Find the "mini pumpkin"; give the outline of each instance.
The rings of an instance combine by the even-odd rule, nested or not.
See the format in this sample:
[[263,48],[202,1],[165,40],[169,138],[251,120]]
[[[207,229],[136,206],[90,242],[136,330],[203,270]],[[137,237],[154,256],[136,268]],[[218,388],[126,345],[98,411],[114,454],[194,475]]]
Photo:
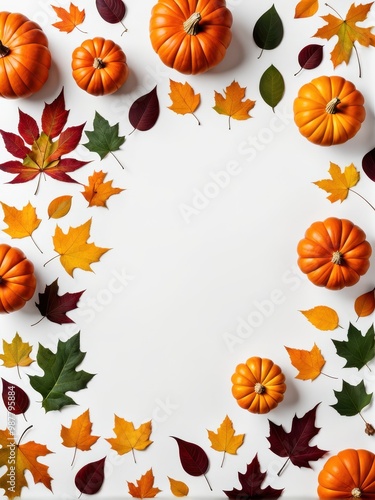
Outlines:
[[280,367],[271,360],[267,358],[255,357],[250,358],[244,363],[237,365],[235,372],[231,378],[232,384],[232,394],[240,407],[256,414],[263,414],[267,413],[273,409],[283,400],[286,389],[285,377]]
[[21,309],[34,294],[36,286],[36,278],[34,272],[34,266],[32,262],[28,260],[22,250],[5,244],[0,244],[0,313],[10,313]]
[[128,78],[129,72],[126,56],[120,46],[111,40],[100,37],[86,40],[72,52],[72,74],[75,81],[80,88],[90,94],[95,96],[99,96],[111,94],[119,90]]
[[297,247],[298,259],[298,265],[302,272],[306,274],[309,280],[316,285],[332,290],[338,290],[356,284],[369,268],[372,251],[372,247],[366,239],[366,234],[362,229],[349,220],[330,217],[323,221],[316,221],[306,230],[304,239],[300,240]]
[[355,136],[361,127],[366,115],[364,104],[364,98],[361,92],[357,90],[354,84],[340,76],[320,76],[305,84],[301,87],[294,102],[294,120],[301,134],[314,144],[325,146],[335,145],[344,143]]
[[48,47],[48,41],[46,36],[38,24],[30,20],[24,15],[20,13],[0,12],[0,95],[5,98],[25,98],[39,91],[47,81],[51,64],[51,54]]
[[205,72],[217,65],[223,60],[232,39],[231,27],[233,20],[231,12],[226,6],[225,0],[159,0],[152,10],[149,28],[152,47],[165,65],[184,74],[197,74]]
[[372,452],[362,449],[357,450],[353,449],[346,449],[341,451],[336,455],[329,458],[320,472],[318,476],[318,487],[317,492],[320,499],[353,499],[357,498],[370,499],[375,499],[375,456]]

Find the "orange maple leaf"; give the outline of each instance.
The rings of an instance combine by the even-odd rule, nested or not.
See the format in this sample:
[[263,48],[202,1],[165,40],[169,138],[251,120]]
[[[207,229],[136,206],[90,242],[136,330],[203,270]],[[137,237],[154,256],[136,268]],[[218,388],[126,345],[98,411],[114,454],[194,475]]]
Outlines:
[[73,465],[77,449],[84,451],[90,450],[92,445],[96,443],[99,438],[99,436],[92,435],[92,423],[90,419],[89,409],[88,409],[78,417],[72,420],[71,426],[68,428],[62,425],[60,434],[62,439],[62,444],[65,446],[74,448],[74,454],[71,465]]
[[133,497],[141,499],[148,498],[154,498],[161,490],[154,486],[154,477],[152,469],[150,469],[143,475],[142,475],[140,479],[136,481],[137,485],[128,481],[129,494]]
[[290,358],[292,364],[299,372],[295,378],[303,380],[313,380],[319,376],[324,365],[325,361],[318,346],[314,343],[313,347],[310,351],[306,350],[290,348],[285,346]]
[[200,94],[196,94],[190,84],[187,81],[183,84],[179,82],[176,82],[170,79],[170,91],[169,95],[172,101],[172,105],[167,107],[176,113],[184,115],[187,114],[192,114],[195,118],[200,125],[200,122],[194,113],[200,103]]
[[208,429],[208,436],[211,442],[211,447],[215,450],[224,452],[223,458],[221,466],[223,465],[224,459],[226,453],[237,454],[238,447],[242,446],[244,439],[245,434],[240,434],[236,435],[233,426],[231,419],[226,414],[226,416],[218,429],[216,433]]
[[8,228],[2,230],[13,238],[19,238],[19,239],[30,236],[32,241],[41,252],[41,250],[35,241],[32,235],[35,229],[39,227],[41,220],[37,217],[36,210],[31,204],[30,202],[21,209],[17,209],[16,207],[12,207],[0,201],[4,214],[4,221],[8,226]]
[[112,448],[119,454],[122,455],[131,451],[133,455],[134,462],[136,462],[134,450],[144,450],[153,442],[149,439],[152,431],[151,421],[143,423],[137,428],[135,428],[133,423],[115,415],[115,422],[114,431],[116,435],[116,438],[105,438],[110,443]]
[[319,1],[317,0],[300,0],[297,5],[295,9],[295,18],[305,18],[313,16],[318,10],[319,6]]
[[227,115],[229,118],[229,130],[230,128],[230,119],[233,118],[237,120],[246,120],[251,118],[249,111],[254,108],[255,102],[249,99],[244,100],[246,91],[246,87],[242,87],[234,80],[224,91],[224,96],[221,94],[215,91],[215,105],[213,108],[217,113]]
[[61,7],[51,5],[54,10],[58,16],[62,20],[51,25],[55,27],[62,32],[71,33],[78,25],[82,24],[85,18],[85,10],[80,11],[74,4],[70,3],[69,11]]
[[357,184],[360,178],[360,174],[353,164],[347,166],[342,172],[339,166],[331,162],[330,163],[329,174],[331,175],[331,179],[325,179],[314,182],[315,185],[331,194],[327,198],[333,203],[337,201],[344,201],[347,197],[351,188]]
[[102,171],[97,172],[95,170],[93,174],[88,179],[89,184],[84,186],[84,190],[82,194],[88,203],[90,207],[94,206],[107,207],[106,201],[113,195],[117,194],[125,190],[124,189],[115,187],[112,186],[112,180],[104,182],[105,178],[107,174]]

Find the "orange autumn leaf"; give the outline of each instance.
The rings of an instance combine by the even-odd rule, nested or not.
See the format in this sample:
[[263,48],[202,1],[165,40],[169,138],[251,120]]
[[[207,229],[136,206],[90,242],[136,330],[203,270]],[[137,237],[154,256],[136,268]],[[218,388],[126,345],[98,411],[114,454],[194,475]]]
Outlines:
[[301,310],[300,312],[318,329],[324,331],[331,331],[336,329],[339,325],[339,318],[337,312],[333,309],[327,306],[317,306],[308,310]]
[[17,367],[18,373],[20,377],[19,367],[25,367],[29,365],[35,361],[29,356],[32,350],[32,346],[28,343],[23,341],[19,334],[16,333],[10,344],[3,339],[3,354],[0,354],[0,358],[3,362],[3,366],[8,368]]
[[362,294],[355,299],[354,307],[356,314],[360,317],[365,317],[371,315],[375,310],[375,289],[373,289],[363,294]]
[[325,363],[325,360],[315,342],[313,347],[310,351],[306,350],[290,348],[285,346],[290,358],[292,364],[299,372],[295,378],[303,380],[313,380],[319,376],[323,367]]
[[62,32],[71,33],[78,25],[82,24],[85,18],[85,10],[80,11],[78,7],[71,3],[70,4],[69,11],[61,7],[51,5],[57,15],[60,19],[62,20],[52,24],[52,26],[56,27]]
[[116,438],[106,438],[106,440],[119,455],[125,454],[131,451],[133,455],[134,462],[136,462],[135,457],[134,450],[138,450],[141,451],[147,448],[152,442],[150,439],[152,428],[151,421],[143,423],[137,428],[135,428],[133,423],[115,415],[115,425],[113,430],[116,435]]
[[211,442],[211,446],[214,450],[224,452],[222,464],[223,466],[224,459],[226,453],[237,454],[238,447],[242,446],[244,439],[245,434],[240,434],[236,435],[233,426],[231,419],[226,414],[226,416],[218,429],[216,433],[208,429],[208,436]]
[[58,219],[66,215],[70,210],[72,203],[72,195],[62,195],[52,200],[49,205],[47,210],[49,218]]
[[2,230],[13,238],[19,238],[19,239],[30,236],[33,242],[37,247],[40,250],[32,235],[35,230],[39,227],[41,220],[37,216],[35,207],[32,206],[30,202],[21,209],[17,209],[16,207],[12,207],[0,201],[4,214],[4,221],[8,226],[8,228]]
[[331,194],[326,198],[333,203],[337,201],[344,201],[347,197],[351,188],[357,184],[360,178],[360,173],[353,164],[353,163],[348,166],[342,171],[338,165],[332,162],[330,162],[329,174],[331,175],[331,179],[325,179],[314,182],[315,185]]
[[168,477],[168,478],[170,485],[170,489],[173,495],[177,497],[184,497],[188,495],[189,491],[189,487],[182,481],[174,479],[170,477]]
[[169,95],[172,101],[172,105],[167,107],[176,113],[184,115],[187,114],[192,114],[196,119],[199,125],[200,124],[199,120],[194,113],[200,103],[200,94],[196,94],[190,84],[187,81],[183,84],[179,82],[176,82],[170,79],[170,91]]
[[143,475],[142,475],[140,479],[136,481],[137,485],[128,481],[129,493],[132,497],[141,499],[148,498],[154,498],[161,490],[154,486],[154,477],[152,469],[150,469]]
[[106,201],[113,195],[117,194],[125,190],[124,189],[115,187],[112,186],[112,180],[104,182],[105,178],[107,174],[102,171],[94,171],[93,175],[88,178],[88,185],[85,185],[82,194],[88,203],[89,206],[107,207]]
[[76,453],[77,450],[86,451],[90,450],[92,445],[96,443],[99,438],[99,436],[92,435],[92,423],[90,419],[89,408],[86,411],[76,418],[72,420],[71,425],[69,428],[62,425],[60,435],[62,439],[62,443],[64,446],[74,448],[74,454],[71,465],[73,465]]
[[221,94],[215,91],[215,105],[213,108],[217,113],[229,116],[229,130],[230,128],[230,119],[233,118],[237,120],[246,120],[251,118],[249,111],[254,108],[255,102],[249,99],[244,100],[246,92],[246,87],[242,87],[234,80],[224,91],[224,95]]
[[297,5],[295,9],[295,18],[305,18],[313,16],[318,10],[319,6],[319,1],[317,0],[300,0]]

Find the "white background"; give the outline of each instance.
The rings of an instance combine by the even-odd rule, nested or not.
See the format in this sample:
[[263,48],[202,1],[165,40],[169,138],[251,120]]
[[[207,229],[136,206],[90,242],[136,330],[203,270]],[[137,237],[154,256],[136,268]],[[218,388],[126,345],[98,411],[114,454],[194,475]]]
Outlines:
[[[86,10],[86,21],[71,34],[61,33],[51,25],[58,20],[48,1],[17,1],[17,9],[39,23],[48,37],[54,63],[49,80],[41,91],[27,100],[1,101],[0,129],[17,132],[18,107],[39,121],[44,103],[53,101],[64,86],[66,106],[70,111],[68,126],[86,122],[85,130],[91,130],[95,111],[118,127],[127,140],[116,154],[124,169],[110,156],[102,160],[81,145],[71,156],[92,161],[71,176],[84,184],[95,169],[107,172],[107,180],[126,190],[108,200],[108,208],[88,208],[80,185],[42,179],[39,193],[34,195],[36,182],[10,186],[11,175],[0,172],[0,201],[20,209],[30,201],[43,221],[33,235],[43,250],[42,255],[30,239],[14,240],[2,232],[0,240],[21,247],[35,264],[38,281],[37,294],[20,313],[0,317],[2,337],[10,343],[16,332],[33,346],[34,359],[39,343],[55,352],[58,339],[64,340],[81,331],[81,349],[88,354],[80,368],[95,374],[87,389],[71,395],[78,405],[45,413],[26,375],[42,374],[36,363],[23,370],[23,378],[3,367],[2,376],[25,389],[32,401],[26,417],[33,427],[24,438],[46,444],[53,453],[42,459],[53,478],[53,494],[42,485],[34,485],[30,473],[26,473],[30,488],[22,491],[23,498],[78,498],[73,478],[79,467],[107,455],[106,478],[98,498],[129,497],[126,481],[134,482],[152,467],[160,497],[171,498],[168,476],[188,483],[191,498],[226,498],[222,491],[239,487],[238,476],[257,453],[263,471],[269,472],[263,487],[285,488],[283,498],[316,498],[317,475],[329,455],[303,470],[290,464],[280,478],[276,474],[284,462],[268,449],[269,419],[289,430],[294,415],[302,416],[319,402],[316,425],[322,429],[311,443],[334,454],[347,447],[374,449],[373,439],[365,434],[361,417],[342,417],[330,406],[337,401],[332,390],[341,390],[342,378],[354,385],[364,378],[368,391],[373,391],[373,374],[368,370],[342,369],[346,361],[337,356],[331,338],[345,340],[349,321],[364,332],[372,325],[373,317],[357,319],[353,308],[354,298],[374,287],[373,269],[354,287],[336,292],[314,287],[297,268],[296,246],[311,222],[332,216],[347,217],[364,229],[370,242],[374,244],[374,212],[352,192],[343,204],[332,204],[313,182],[327,177],[331,160],[342,168],[352,163],[361,171],[362,156],[374,147],[374,48],[358,47],[363,73],[360,79],[354,53],[349,65],[334,69],[329,54],[336,41],[311,38],[330,11],[321,0],[318,14],[308,19],[294,19],[295,2],[275,2],[286,32],[279,48],[261,54],[252,37],[254,24],[273,2],[228,1],[233,17],[233,40],[222,64],[203,75],[187,77],[165,67],[150,46],[148,27],[153,0],[127,1],[126,34],[120,25],[109,25],[99,17],[93,2],[77,1],[75,5]],[[338,74],[352,81],[365,96],[367,117],[359,133],[345,145],[322,148],[303,139],[293,121],[292,103],[301,85],[322,74]],[[131,76],[121,90],[112,96],[92,97],[77,87],[71,75],[71,54],[86,38],[107,37],[120,44],[127,56]],[[269,357],[282,367],[288,381],[284,402],[269,415],[253,415],[239,407],[232,396],[230,378],[237,364],[252,356]],[[85,222],[92,217],[91,240],[98,246],[112,249],[92,265],[93,273],[76,270],[72,279],[57,260],[43,266],[54,254],[52,239],[57,222],[64,232]],[[39,293],[57,278],[61,293],[85,290],[77,309],[68,314],[76,323],[63,327],[45,320],[31,327],[41,317],[35,305]],[[137,464],[129,454],[119,457],[104,438],[113,437],[114,414],[134,422],[135,426],[152,419],[152,445],[144,452],[136,452]],[[73,470],[70,466],[72,450],[61,445],[60,430],[89,407],[94,434],[102,437],[89,452],[78,452]],[[214,111],[214,91],[222,92],[235,79],[246,91],[246,97],[257,102],[248,121],[229,120]],[[321,376],[313,382],[297,380],[284,346],[310,350],[315,341],[326,359],[324,371],[338,379]],[[131,133],[128,110],[133,101],[156,86],[160,105],[160,117],[151,131]],[[211,492],[203,477],[189,477],[181,467],[176,443],[171,435],[199,444],[209,455]],[[226,414],[232,419],[236,432],[246,434],[244,445],[220,467],[222,454],[210,448],[207,429],[216,431]],[[189,82],[202,99],[197,112],[201,125],[190,115],[180,116],[170,110],[169,81]],[[285,95],[274,111],[260,98],[259,77],[273,63],[285,78]],[[319,332],[300,313],[319,304],[336,308],[342,328],[332,332]],[[308,43],[324,44],[324,60],[318,68],[298,73],[297,53]],[[54,196],[73,194],[72,212],[58,222],[47,218],[47,206]],[[363,173],[356,189],[374,203],[373,184]],[[331,5],[344,16],[352,2],[332,0]],[[375,422],[372,406],[362,412],[367,421]],[[15,10],[14,2],[1,0],[2,10]],[[1,146],[1,162],[12,158]],[[20,434],[26,425],[22,416],[17,419]],[[373,10],[364,25],[375,25]],[[69,2],[53,3],[68,9]],[[195,212],[187,216],[187,206]]]

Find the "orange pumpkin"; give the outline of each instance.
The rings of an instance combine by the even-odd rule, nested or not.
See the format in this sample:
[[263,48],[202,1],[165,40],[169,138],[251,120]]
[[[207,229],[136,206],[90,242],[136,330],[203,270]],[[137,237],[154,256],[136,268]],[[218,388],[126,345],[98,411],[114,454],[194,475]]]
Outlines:
[[317,491],[320,499],[352,499],[356,498],[371,499],[375,499],[375,456],[372,452],[365,450],[346,449],[341,451],[336,455],[329,458],[318,476],[318,487]]
[[301,134],[314,144],[328,146],[344,143],[356,135],[365,119],[364,97],[351,82],[339,76],[319,76],[301,87],[294,102],[294,120]]
[[286,390],[285,377],[279,366],[269,359],[257,357],[251,357],[244,363],[237,365],[235,372],[231,378],[232,384],[232,393],[240,407],[256,414],[263,414],[267,413],[276,407],[283,399]]
[[366,239],[366,235],[363,230],[349,220],[331,217],[323,221],[314,222],[307,230],[303,239],[299,241],[297,248],[299,267],[313,284],[333,290],[339,290],[345,287],[354,285],[359,281],[360,277],[366,273],[369,268],[372,248],[370,244]]
[[197,74],[205,72],[218,64],[223,60],[232,38],[231,28],[233,20],[231,12],[226,6],[225,0],[159,0],[152,10],[149,28],[152,47],[166,66],[173,68],[182,74]]
[[111,94],[119,90],[128,78],[129,72],[126,56],[120,46],[111,40],[107,40],[101,37],[96,37],[93,39],[86,40],[72,52],[72,74],[75,81],[80,88],[90,94],[95,96],[99,96]]
[[36,278],[34,274],[34,265],[26,257],[20,249],[4,244],[0,244],[0,313],[8,313],[16,311],[22,308],[28,300],[30,300],[34,294],[36,286]]
[[18,13],[0,12],[0,95],[5,98],[26,98],[40,90],[47,80],[49,75],[49,71],[51,64],[51,55],[48,46],[48,41],[46,36],[39,25],[28,19],[25,15]]

